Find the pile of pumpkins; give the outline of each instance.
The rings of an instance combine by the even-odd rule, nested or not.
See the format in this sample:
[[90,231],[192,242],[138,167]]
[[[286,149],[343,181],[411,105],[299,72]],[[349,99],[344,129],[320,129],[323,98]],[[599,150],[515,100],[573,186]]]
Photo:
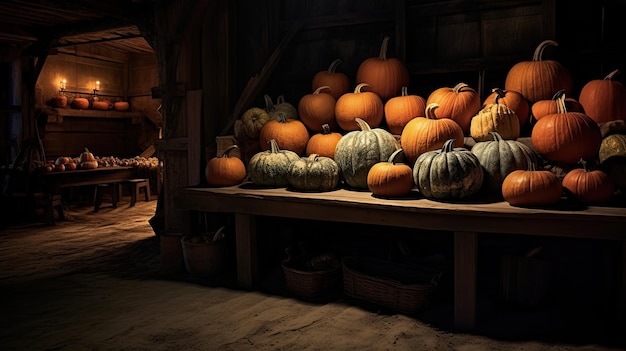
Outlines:
[[[521,61],[510,68],[503,89],[495,88],[483,102],[475,90],[465,83],[437,89],[426,98],[408,93],[409,71],[400,60],[386,56],[389,37],[385,37],[378,56],[365,59],[356,72],[356,87],[351,91],[348,76],[336,70],[341,60],[334,60],[328,69],[314,74],[311,93],[301,97],[297,107],[281,98],[275,103],[265,94],[266,106],[249,108],[235,124],[236,139],[258,141],[259,150],[246,161],[229,156],[236,145],[208,161],[205,170],[206,181],[212,186],[233,186],[246,180],[263,187],[288,187],[303,191],[331,191],[343,185],[349,189],[365,189],[380,197],[403,197],[416,190],[426,198],[445,201],[469,198],[482,193],[498,196],[514,206],[553,206],[566,196],[585,203],[602,203],[611,200],[617,192],[625,189],[626,159],[626,87],[612,78],[619,72],[613,71],[606,78],[589,81],[582,89],[577,100],[572,98],[573,79],[569,71],[557,61],[542,59],[544,48],[558,43],[547,39],[538,46],[531,61]],[[531,143],[520,141],[521,130],[529,130]]]

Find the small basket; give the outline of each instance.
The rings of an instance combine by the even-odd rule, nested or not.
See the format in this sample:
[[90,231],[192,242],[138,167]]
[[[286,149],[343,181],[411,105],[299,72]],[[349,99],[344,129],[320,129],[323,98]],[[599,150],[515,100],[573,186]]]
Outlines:
[[426,308],[441,277],[441,271],[425,266],[401,264],[373,258],[366,258],[346,257],[342,260],[343,282],[344,294],[350,297],[383,306],[405,314],[414,314]]
[[337,260],[337,265],[328,264],[325,269],[311,270],[306,267],[306,255],[294,258],[288,258],[281,263],[284,273],[286,285],[288,290],[295,295],[304,298],[323,298],[331,296],[335,291],[339,290],[341,279],[341,270]]

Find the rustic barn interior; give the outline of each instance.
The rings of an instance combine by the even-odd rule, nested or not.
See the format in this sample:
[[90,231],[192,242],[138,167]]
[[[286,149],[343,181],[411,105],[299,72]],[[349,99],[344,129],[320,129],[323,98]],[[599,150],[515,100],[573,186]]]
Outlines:
[[[232,193],[209,186],[205,172],[206,163],[236,143],[240,160],[247,162],[261,149],[257,141],[237,136],[242,114],[252,107],[266,107],[266,95],[295,105],[311,91],[311,79],[337,59],[354,89],[358,67],[366,58],[377,57],[384,38],[389,38],[387,56],[399,59],[409,69],[409,92],[426,98],[434,90],[463,82],[474,88],[482,102],[496,88],[503,88],[508,72],[516,63],[531,60],[538,44],[548,39],[559,43],[544,50],[544,59],[559,61],[574,77],[570,95],[577,98],[587,82],[602,78],[614,70],[626,71],[626,52],[620,25],[626,12],[626,2],[619,0],[573,3],[560,0],[470,1],[459,0],[345,1],[112,0],[42,1],[8,0],[0,3],[0,164],[3,182],[0,209],[3,214],[1,252],[7,252],[3,287],[17,295],[30,271],[11,268],[18,247],[48,234],[88,252],[90,242],[129,262],[117,266],[134,272],[132,255],[146,255],[138,265],[154,274],[130,273],[137,281],[156,280],[171,295],[215,293],[219,312],[236,311],[239,303],[275,304],[282,321],[297,321],[301,313],[320,325],[300,339],[291,335],[286,340],[270,342],[287,332],[275,326],[254,325],[268,330],[230,342],[222,336],[219,343],[179,343],[186,349],[322,349],[352,349],[373,346],[380,349],[453,349],[522,349],[529,350],[618,349],[625,346],[626,308],[626,240],[623,188],[610,202],[592,210],[573,205],[512,214],[509,222],[485,215],[502,211],[487,200],[435,203],[431,222],[423,215],[418,222],[409,218],[414,210],[401,199],[381,200],[366,192],[342,189],[337,193],[309,194],[244,186]],[[444,274],[429,309],[409,314],[372,304],[363,304],[340,293],[309,300],[289,290],[282,266],[290,249],[350,256],[356,254],[387,260],[429,262]],[[183,262],[182,236],[215,231],[224,227],[229,240],[220,250],[230,256],[218,275],[200,275]],[[84,241],[73,234],[87,219],[98,223],[85,237],[115,228],[124,234],[117,245],[99,237]],[[225,334],[273,311],[253,309],[239,321],[221,324],[198,320]],[[351,316],[353,306],[360,308],[356,321],[370,334],[356,340],[349,335],[361,327],[340,328],[347,335],[336,335],[332,325]],[[148,332],[155,341],[132,345],[129,338],[115,338],[129,349],[166,349],[177,341],[158,340],[158,332]],[[58,170],[58,163],[87,163],[96,155],[98,170]],[[26,266],[62,275],[63,261],[45,270],[34,252],[27,250],[33,261]],[[370,317],[376,326],[390,325],[412,335],[405,339],[389,331],[366,327]],[[522,217],[537,222],[537,230],[510,228]],[[529,143],[532,125],[522,126],[520,138]],[[72,343],[71,327],[67,336],[54,336],[55,343]],[[114,285],[99,268],[88,272]],[[387,203],[403,213],[385,216]],[[108,348],[83,339],[87,349]],[[93,262],[101,268],[110,262],[98,256]],[[120,252],[122,241],[138,250]],[[147,188],[137,189],[136,180],[148,180]],[[136,225],[118,223],[128,214]],[[35,348],[65,347],[44,342]],[[330,320],[309,315],[330,312]],[[625,130],[620,123],[613,123],[617,135]],[[15,346],[20,337],[4,335]],[[46,249],[59,250],[46,238]],[[34,324],[50,327],[39,317]],[[612,78],[624,84],[624,74]],[[72,303],[55,297],[55,303]],[[28,328],[27,317],[18,318]],[[167,330],[167,321],[156,323]],[[17,334],[20,325],[8,330]]]

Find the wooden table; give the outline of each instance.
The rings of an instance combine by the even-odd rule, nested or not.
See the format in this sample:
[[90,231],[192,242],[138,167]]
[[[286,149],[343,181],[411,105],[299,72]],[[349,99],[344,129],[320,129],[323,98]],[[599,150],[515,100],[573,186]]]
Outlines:
[[57,172],[38,173],[36,181],[40,189],[52,194],[57,194],[61,193],[63,188],[90,185],[95,185],[103,183],[113,183],[126,181],[135,178],[136,174],[136,167],[130,167],[112,166],[110,167],[99,167],[94,169],[76,170]]
[[566,208],[542,209],[516,208],[505,202],[446,203],[428,200],[416,195],[401,199],[380,199],[365,191],[338,190],[324,193],[304,193],[280,189],[259,189],[247,183],[239,186],[220,188],[207,188],[197,187],[180,189],[174,196],[174,204],[178,209],[189,212],[191,221],[195,212],[212,212],[233,213],[235,217],[235,227],[238,283],[241,287],[251,288],[258,278],[257,255],[257,239],[256,216],[267,216],[394,226],[430,230],[454,232],[454,325],[461,330],[474,328],[476,309],[477,239],[479,233],[517,234],[575,238],[588,238],[617,241],[622,247],[622,269],[619,316],[622,322],[625,315],[626,290],[624,286],[626,272],[626,208],[592,206],[581,209]]

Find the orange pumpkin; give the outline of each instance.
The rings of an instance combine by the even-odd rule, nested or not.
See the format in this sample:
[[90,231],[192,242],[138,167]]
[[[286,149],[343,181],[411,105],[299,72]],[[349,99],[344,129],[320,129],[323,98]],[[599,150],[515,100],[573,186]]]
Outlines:
[[412,168],[407,164],[400,162],[402,155],[402,149],[398,149],[389,157],[388,161],[379,162],[373,165],[368,172],[367,183],[369,189],[373,195],[381,197],[401,197],[409,194],[414,185]]
[[466,83],[458,83],[454,88],[445,87],[439,88],[432,92],[429,96],[426,103],[427,106],[433,103],[437,103],[439,107],[435,112],[436,118],[450,118],[459,124],[465,134],[468,134],[471,120],[478,112],[481,108],[481,102],[480,97],[477,92]]
[[312,79],[312,91],[316,91],[319,87],[326,86],[330,87],[328,91],[322,91],[323,93],[327,93],[333,96],[337,100],[342,95],[349,92],[350,85],[350,81],[347,75],[344,73],[336,71],[337,66],[342,63],[341,59],[336,59],[329,66],[328,70],[317,72]]
[[546,47],[551,46],[558,46],[557,42],[550,40],[545,40],[539,44],[534,53],[532,61],[525,61],[519,62],[512,66],[508,72],[505,81],[505,89],[519,92],[531,102],[531,104],[537,101],[550,99],[554,93],[564,88],[567,95],[571,94],[573,89],[573,79],[571,74],[560,62],[553,60],[543,60],[543,53]]
[[357,83],[369,83],[369,87],[365,90],[375,92],[384,102],[390,98],[399,95],[402,87],[409,85],[409,73],[407,68],[403,62],[396,58],[387,58],[387,52],[389,37],[385,36],[382,43],[378,57],[371,57],[364,60],[359,66],[357,70],[356,79]]
[[[565,90],[563,89],[554,94],[551,100],[540,100],[532,104],[531,109],[532,115],[536,121],[547,115],[557,113],[558,111],[558,99],[563,95],[565,95]],[[565,108],[570,112],[579,112],[584,113],[585,111],[582,105],[576,100],[570,97],[565,97],[564,104],[565,102]]]
[[410,163],[414,163],[420,155],[428,151],[432,151],[441,149],[447,140],[454,139],[454,147],[463,147],[464,143],[464,138],[462,129],[456,122],[448,118],[437,118],[434,111],[439,105],[434,103],[427,105],[424,116],[417,117],[408,122],[404,128],[400,137],[400,141],[404,154]]
[[586,114],[598,123],[602,123],[620,119],[626,119],[626,88],[621,82],[612,80],[620,71],[616,69],[608,75],[603,80],[591,80],[584,85],[579,96],[579,101],[584,108]]
[[362,119],[371,127],[378,127],[381,123],[383,119],[384,107],[382,100],[375,92],[361,91],[362,88],[369,85],[366,83],[361,83],[356,86],[354,92],[342,95],[337,101],[335,107],[335,116],[338,126],[345,131],[355,131],[360,129],[356,122],[356,118]]
[[246,167],[241,159],[237,157],[230,157],[230,153],[239,147],[235,144],[226,149],[221,155],[210,159],[207,163],[205,169],[205,178],[208,184],[212,186],[216,186],[220,187],[225,186],[233,186],[241,183],[246,178]]
[[520,93],[516,91],[509,91],[498,88],[494,88],[491,93],[483,102],[482,106],[483,108],[487,105],[493,103],[496,96],[499,98],[499,102],[509,107],[518,116],[520,123],[520,127],[524,127],[529,122],[531,109],[530,104],[526,98]]
[[288,150],[300,155],[304,153],[309,139],[309,133],[305,125],[299,120],[286,118],[284,114],[279,114],[277,120],[271,120],[266,123],[260,131],[259,142],[262,150],[266,151],[270,149],[270,140],[275,140],[278,145],[280,145],[282,150]]
[[502,193],[504,200],[513,206],[528,207],[552,206],[559,202],[563,192],[563,188],[561,182],[553,172],[546,170],[537,170],[535,167],[535,162],[528,161],[529,168],[526,170],[517,170],[513,171],[506,176],[502,185]]
[[579,201],[583,203],[602,203],[610,200],[614,193],[615,187],[608,174],[601,170],[590,170],[586,161],[579,160],[583,167],[574,169],[568,172],[563,178],[562,185],[566,189]]
[[333,132],[328,124],[324,124],[322,127],[323,132],[312,135],[307,144],[306,151],[306,155],[317,154],[321,156],[332,158],[334,159],[335,149],[337,144],[342,137],[341,133]]
[[581,159],[592,159],[597,156],[602,140],[600,129],[597,123],[588,116],[580,112],[567,112],[564,101],[566,96],[562,95],[558,100],[559,111],[557,113],[548,115],[541,118],[534,126],[531,135],[531,140],[534,150],[548,160],[554,162],[568,164],[575,164]]
[[93,103],[92,101],[92,108],[95,110],[99,110],[106,111],[111,110],[113,106],[109,100],[97,100],[94,99]]
[[416,117],[423,116],[425,111],[426,103],[425,99],[421,96],[408,94],[408,89],[405,85],[402,89],[401,96],[394,97],[388,100],[384,105],[384,114],[388,130],[393,134],[400,135],[405,125],[412,119]]
[[507,106],[499,101],[499,96],[495,95],[493,104],[488,104],[479,111],[477,115],[472,118],[470,126],[470,134],[473,139],[477,141],[487,141],[492,140],[491,132],[497,132],[504,140],[516,140],[520,134],[520,122],[519,118],[515,112]]
[[298,104],[298,112],[300,119],[306,126],[306,127],[315,132],[320,132],[323,130],[322,125],[327,124],[333,128],[337,126],[335,118],[335,109],[336,101],[333,95],[321,93],[330,89],[330,86],[323,86],[316,89],[313,93],[305,95],[301,98]]
[[86,98],[76,97],[78,98],[74,98],[71,104],[71,107],[75,109],[88,109],[90,105],[89,100]]

